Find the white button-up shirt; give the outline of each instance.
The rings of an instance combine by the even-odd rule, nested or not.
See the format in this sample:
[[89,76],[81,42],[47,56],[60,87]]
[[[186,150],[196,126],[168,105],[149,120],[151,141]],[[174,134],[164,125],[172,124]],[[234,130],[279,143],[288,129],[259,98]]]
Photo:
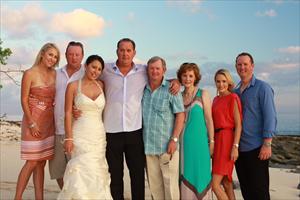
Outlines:
[[141,103],[145,86],[148,80],[147,78],[146,67],[145,65],[135,64],[129,73],[125,76],[121,73],[115,63],[106,63],[105,67],[101,76],[101,80],[103,80],[105,85],[106,105],[104,111],[104,123],[106,131],[110,133],[135,131],[142,128],[142,105]]
[[69,77],[65,66],[56,70],[56,92],[55,101],[54,114],[55,122],[56,134],[59,135],[64,135],[65,133],[64,125],[65,109],[65,94],[68,83],[78,80],[83,77],[84,73],[84,66],[82,65],[80,69],[77,72],[73,73],[71,77]]

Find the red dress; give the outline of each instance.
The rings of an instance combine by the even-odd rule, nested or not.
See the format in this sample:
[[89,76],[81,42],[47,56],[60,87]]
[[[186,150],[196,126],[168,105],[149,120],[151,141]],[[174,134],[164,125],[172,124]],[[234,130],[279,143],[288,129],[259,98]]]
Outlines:
[[235,128],[234,119],[234,103],[237,102],[238,108],[240,112],[240,116],[242,117],[241,107],[241,103],[239,97],[234,93],[224,96],[218,96],[214,98],[212,106],[212,112],[215,131],[214,137],[215,143],[214,147],[213,162],[212,173],[227,176],[229,181],[232,181],[232,174],[234,166],[234,162],[231,158],[231,151],[233,146],[234,136],[234,126]]

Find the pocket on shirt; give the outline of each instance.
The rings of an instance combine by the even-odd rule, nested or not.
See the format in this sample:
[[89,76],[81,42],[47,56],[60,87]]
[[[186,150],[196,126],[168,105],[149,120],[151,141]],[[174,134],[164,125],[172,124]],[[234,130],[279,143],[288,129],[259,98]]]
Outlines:
[[156,112],[166,112],[168,109],[169,105],[169,101],[165,99],[161,101],[160,101],[155,104],[154,103],[154,108]]

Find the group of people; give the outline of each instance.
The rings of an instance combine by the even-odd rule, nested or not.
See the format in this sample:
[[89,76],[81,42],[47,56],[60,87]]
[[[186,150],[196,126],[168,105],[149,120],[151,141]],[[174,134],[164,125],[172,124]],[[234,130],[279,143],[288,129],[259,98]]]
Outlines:
[[[43,199],[44,177],[44,167],[48,159],[51,179],[56,179],[61,190],[57,199],[109,199],[120,200],[124,199],[124,184],[123,179],[124,157],[129,170],[131,189],[131,199],[136,200],[145,199],[145,168],[152,199],[210,199],[212,190],[219,199],[235,199],[232,183],[232,172],[235,165],[244,200],[261,199],[270,199],[268,162],[271,155],[271,142],[276,130],[276,115],[273,90],[267,83],[256,78],[253,73],[254,61],[250,53],[241,53],[236,58],[236,69],[241,81],[236,87],[228,70],[222,68],[216,72],[214,79],[218,93],[211,104],[209,92],[199,87],[201,76],[199,67],[194,63],[183,63],[177,72],[177,80],[167,80],[165,74],[167,67],[165,59],[157,56],[150,58],[146,66],[132,62],[136,52],[135,42],[127,37],[117,42],[117,61],[112,63],[107,63],[98,55],[90,55],[83,65],[84,49],[82,43],[73,41],[68,44],[65,54],[67,62],[65,66],[54,70],[60,60],[60,51],[54,43],[46,43],[38,53],[34,65],[23,74],[21,92],[21,101],[24,114],[22,125],[21,158],[26,161],[18,177],[15,199],[20,200],[32,173],[36,199]],[[181,85],[185,89],[180,92]]]

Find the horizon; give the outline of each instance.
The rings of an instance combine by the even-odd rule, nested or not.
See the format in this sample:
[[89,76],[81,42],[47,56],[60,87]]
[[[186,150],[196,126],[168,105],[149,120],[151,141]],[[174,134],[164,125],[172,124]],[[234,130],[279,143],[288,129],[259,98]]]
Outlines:
[[[255,65],[254,72],[255,76],[269,83],[275,91],[275,102],[278,116],[288,115],[293,117],[282,123],[293,127],[300,133],[300,17],[300,1],[267,0],[263,1],[213,1],[197,0],[177,1],[171,0],[157,1],[16,1],[1,0],[1,31],[2,47],[11,49],[13,53],[7,60],[7,65],[1,65],[1,70],[10,69],[26,69],[31,66],[38,51],[45,42],[53,42],[58,44],[61,54],[60,67],[66,63],[63,54],[68,42],[72,40],[81,41],[85,47],[85,58],[91,54],[100,54],[106,62],[116,61],[116,44],[119,39],[126,37],[133,39],[136,43],[137,54],[134,62],[141,63],[146,63],[149,58],[155,55],[159,55],[167,61],[168,77],[176,77],[176,71],[183,62],[195,62],[200,66],[202,77],[199,87],[206,88],[210,93],[211,99],[216,95],[213,77],[218,68],[225,68],[230,71],[236,83],[240,80],[234,68],[235,57],[241,52],[249,52],[254,57]],[[15,85],[8,77],[1,73],[1,108],[0,115],[21,115],[22,111],[20,103],[20,87]],[[21,74],[10,74],[20,82]]]

